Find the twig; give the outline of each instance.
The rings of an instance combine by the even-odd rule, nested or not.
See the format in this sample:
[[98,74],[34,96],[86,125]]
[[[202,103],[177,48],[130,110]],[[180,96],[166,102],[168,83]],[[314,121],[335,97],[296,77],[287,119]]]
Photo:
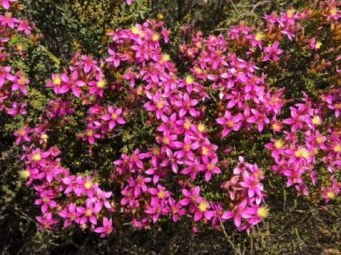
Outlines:
[[227,241],[235,251],[237,254],[242,255],[242,254],[235,246],[231,240],[228,236],[224,226],[220,218],[219,219],[221,228],[222,228],[224,235]]
[[255,4],[255,6],[254,4],[252,10],[250,11],[254,13],[256,8],[262,5],[264,5],[268,3],[270,3],[270,1],[264,0],[266,1],[261,1]]
[[236,12],[239,14],[239,11],[236,7],[233,2],[233,0],[229,0]]

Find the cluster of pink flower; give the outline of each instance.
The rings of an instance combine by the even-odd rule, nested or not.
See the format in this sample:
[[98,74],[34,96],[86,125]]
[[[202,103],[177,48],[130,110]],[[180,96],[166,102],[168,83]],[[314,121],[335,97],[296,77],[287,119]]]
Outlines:
[[[288,179],[287,186],[294,185],[300,194],[308,195],[309,193],[305,178],[306,179],[310,177],[313,185],[317,184],[319,175],[324,171],[330,175],[328,186],[328,180],[318,180],[322,182],[322,197],[328,201],[335,198],[340,192],[340,185],[336,178],[341,166],[341,144],[340,131],[335,130],[331,125],[325,125],[326,107],[322,103],[315,108],[309,98],[305,98],[305,103],[299,103],[290,108],[290,117],[283,120],[283,124],[287,126],[290,131],[284,131],[284,137],[271,140],[266,146],[270,151],[277,165],[272,166],[272,170]],[[325,168],[320,164],[325,163]]]
[[[41,224],[41,229],[50,229],[61,221],[65,222],[62,226],[67,227],[74,223],[80,225],[82,229],[90,228],[104,236],[112,232],[112,220],[110,220],[105,215],[110,215],[115,211],[110,200],[112,193],[101,190],[93,178],[89,176],[72,175],[67,168],[62,167],[59,156],[61,151],[56,147],[51,147],[46,150],[42,150],[31,145],[30,147],[23,146],[25,153],[22,158],[25,162],[26,169],[21,172],[22,176],[27,179],[27,186],[33,186],[38,198],[34,203],[40,206],[42,215],[37,217],[37,221]],[[26,129],[26,140],[34,139],[34,135],[28,136],[31,130]],[[98,219],[102,220],[102,224],[98,223]]]
[[99,105],[96,105],[89,108],[88,112],[88,116],[86,120],[87,124],[87,128],[85,132],[86,133],[82,135],[82,139],[89,142],[90,144],[94,144],[96,139],[102,138],[104,136],[110,131],[114,129],[118,125],[122,125],[126,123],[122,117],[122,109],[111,106],[105,108]]
[[276,123],[276,117],[280,114],[285,101],[283,98],[283,89],[272,91],[267,88],[265,81],[265,75],[258,77],[255,74],[256,66],[250,61],[246,61],[238,57],[234,54],[228,53],[227,41],[221,36],[210,36],[206,39],[202,38],[201,34],[197,34],[194,39],[192,45],[185,44],[182,48],[183,53],[186,57],[193,58],[192,67],[192,71],[196,78],[201,82],[208,83],[212,83],[212,90],[219,90],[219,102],[223,112],[218,114],[222,116],[215,121],[223,127],[222,133],[222,137],[226,136],[232,131],[238,131],[243,128],[249,130],[256,125],[259,132],[262,132],[265,126]]
[[225,216],[227,218],[233,218],[235,224],[239,230],[245,230],[249,231],[255,225],[262,221],[262,218],[267,217],[268,209],[266,206],[260,206],[264,199],[264,188],[261,182],[264,178],[263,171],[258,168],[257,164],[250,164],[244,161],[244,157],[239,157],[239,162],[233,171],[233,177],[227,182],[223,183],[222,187],[228,191],[228,196],[234,205],[232,211],[227,212]]
[[[8,61],[16,55],[24,56],[23,45],[10,46],[10,42],[12,37],[22,33],[27,37],[31,34],[31,28],[29,22],[26,20],[22,20],[13,17],[11,12],[6,11],[3,16],[0,13],[0,31],[1,35],[0,48],[1,53],[0,54],[0,112],[3,111],[12,116],[16,116],[19,114],[26,114],[26,102],[23,102],[23,97],[27,95],[29,82],[30,82],[25,73],[21,70],[15,72],[11,66],[8,66]],[[0,6],[7,10],[10,8],[10,2],[16,2],[13,0],[1,0]]]
[[[308,173],[315,185],[319,176],[314,167],[321,162],[326,163],[330,185],[322,185],[322,196],[328,200],[339,194],[339,185],[336,176],[340,169],[340,134],[326,109],[332,110],[337,119],[340,111],[340,94],[329,93],[322,96],[321,103],[316,106],[308,99],[290,108],[291,117],[280,121],[283,106],[291,101],[284,100],[284,89],[269,88],[265,74],[257,75],[257,50],[259,54],[258,62],[265,66],[280,61],[285,52],[279,47],[284,34],[290,42],[301,28],[299,22],[308,17],[308,13],[290,10],[279,15],[266,16],[265,32],[280,35],[267,41],[272,45],[265,47],[263,35],[253,28],[242,25],[231,28],[226,39],[223,35],[203,37],[202,33],[196,33],[189,42],[181,46],[182,57],[189,63],[188,74],[183,77],[177,69],[170,56],[162,51],[162,46],[169,42],[169,31],[164,26],[163,22],[151,21],[109,33],[113,41],[108,50],[109,56],[104,60],[95,60],[89,56],[76,54],[68,71],[61,74],[53,74],[46,87],[52,88],[55,94],[35,128],[24,126],[15,133],[18,145],[24,142],[32,145],[24,146],[26,169],[23,174],[33,186],[38,196],[36,204],[41,206],[43,215],[37,218],[44,228],[49,228],[62,221],[65,228],[75,222],[83,228],[89,227],[103,237],[113,231],[112,218],[114,213],[121,213],[120,218],[138,228],[148,228],[162,217],[170,217],[175,223],[183,216],[191,216],[194,225],[211,223],[214,228],[218,228],[229,219],[233,219],[236,229],[249,231],[267,216],[268,210],[264,203],[263,173],[256,164],[248,164],[241,156],[231,179],[221,185],[227,195],[225,201],[214,201],[205,197],[213,178],[220,176],[229,176],[220,157],[229,152],[212,139],[226,138],[229,134],[243,129],[251,132],[255,127],[261,133],[267,128],[273,131],[275,136],[284,136],[279,139],[273,139],[266,146],[271,152],[276,164],[271,169],[288,178],[288,186],[294,185],[301,194],[309,194],[305,178]],[[119,159],[113,162],[112,180],[120,186],[120,193],[111,200],[111,192],[103,192],[93,177],[72,174],[60,165],[60,151],[55,147],[45,150],[52,120],[67,120],[67,116],[85,108],[87,113],[84,119],[85,131],[78,137],[91,145],[103,139],[118,126],[130,122],[129,113],[144,111],[148,112],[144,125],[156,129],[155,142],[144,151],[137,148],[130,154],[123,153]],[[230,50],[241,45],[249,49],[244,60]],[[318,49],[317,42],[310,38],[305,41],[314,52]],[[120,100],[127,95],[135,103],[130,106],[128,100]],[[335,20],[335,16],[325,18]]]

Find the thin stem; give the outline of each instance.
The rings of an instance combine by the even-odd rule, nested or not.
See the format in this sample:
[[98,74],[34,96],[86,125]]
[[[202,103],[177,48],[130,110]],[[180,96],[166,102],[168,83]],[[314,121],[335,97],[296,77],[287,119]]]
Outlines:
[[236,248],[234,244],[231,240],[227,234],[226,230],[220,218],[219,219],[221,228],[222,228],[224,235],[227,241],[235,251],[237,254],[242,255],[242,253]]

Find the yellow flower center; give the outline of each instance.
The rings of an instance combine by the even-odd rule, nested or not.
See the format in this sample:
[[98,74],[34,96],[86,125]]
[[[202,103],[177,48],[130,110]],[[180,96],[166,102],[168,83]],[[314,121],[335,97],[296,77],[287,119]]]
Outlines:
[[337,13],[337,9],[338,8],[334,7],[330,9],[330,15],[335,16]]
[[160,199],[164,199],[166,196],[166,195],[165,191],[162,190],[157,193],[159,194],[157,194]]
[[334,151],[339,153],[340,151],[341,153],[341,145],[340,144],[336,144],[338,145],[335,145],[333,149]]
[[94,184],[90,181],[86,181],[88,182],[85,182],[84,186],[86,189],[90,189],[93,185]]
[[103,79],[97,82],[97,87],[103,89],[106,85],[106,81]]
[[255,38],[257,41],[261,41],[264,37],[264,34],[261,32],[257,32],[255,36]]
[[59,85],[60,85],[62,81],[60,75],[56,75],[56,76],[53,80],[53,84],[58,86]]
[[287,11],[287,17],[289,18],[293,17],[293,16],[295,13],[295,9],[291,9]]
[[312,123],[315,125],[320,125],[321,123],[322,122],[320,117],[318,116],[314,116],[312,120]]
[[320,136],[316,138],[316,142],[319,144],[322,144],[324,140],[323,136]]
[[229,120],[230,121],[227,121],[226,125],[228,126],[226,127],[232,128],[234,125],[234,121],[233,120]]
[[138,27],[137,26],[133,26],[131,29],[132,33],[136,35],[140,33],[140,31]]
[[189,151],[191,149],[191,145],[190,144],[186,144],[185,143],[184,148],[185,151]]
[[186,130],[190,129],[191,125],[192,125],[190,121],[191,120],[185,120],[184,125],[184,127]]
[[166,138],[163,138],[163,143],[167,145],[170,143],[170,139],[168,137],[164,137]]
[[297,157],[306,159],[309,158],[310,154],[308,150],[304,148],[300,148],[295,152],[295,156]]
[[25,132],[25,128],[20,128],[18,131],[19,135],[21,136],[25,135],[26,131]]
[[199,125],[197,127],[200,133],[201,131],[201,133],[205,131],[206,131],[206,127],[203,123],[199,123]]
[[42,134],[41,137],[41,138],[45,143],[47,141],[48,137],[46,134]]
[[41,154],[39,153],[37,153],[33,155],[32,159],[35,161],[40,161],[41,159]]
[[24,170],[20,172],[20,176],[24,179],[26,179],[30,177],[30,172],[28,170]]
[[189,84],[193,84],[194,80],[192,76],[188,75],[185,77],[185,80],[186,84],[191,85]]
[[273,130],[278,131],[280,131],[281,127],[278,123],[273,123],[272,126]]
[[282,148],[284,145],[283,141],[281,140],[276,140],[274,144],[275,148],[278,149]]
[[159,40],[160,39],[160,35],[157,33],[156,33],[152,36],[152,40],[155,42]]
[[336,196],[335,192],[330,191],[330,192],[327,193],[327,197],[330,199],[335,199],[336,197]]
[[268,217],[269,213],[269,208],[266,206],[262,207],[260,207],[257,211],[257,215],[262,218],[264,219],[264,218]]
[[199,205],[198,207],[199,211],[204,212],[209,208],[209,205],[207,201],[202,201]]
[[160,153],[160,148],[156,147],[154,147],[152,151],[153,155],[158,156]]
[[27,78],[23,76],[19,78],[21,79],[18,80],[18,82],[20,85],[25,85],[27,82]]
[[208,155],[209,153],[209,148],[208,148],[205,146],[203,146],[202,149],[202,154],[204,155]]
[[86,133],[86,135],[90,137],[93,136],[94,132],[93,130],[87,130]]
[[156,105],[156,106],[159,110],[163,108],[164,106],[164,102],[161,100],[159,100]]
[[85,211],[85,215],[88,217],[92,215],[92,209],[88,209]]
[[207,168],[210,172],[211,171],[214,169],[215,165],[211,163],[207,164]]
[[169,54],[163,54],[161,58],[161,63],[164,63],[170,60],[170,58]]
[[112,120],[117,120],[118,116],[116,113],[113,113],[111,116]]
[[319,49],[322,45],[323,44],[319,41],[317,41],[316,44],[316,48]]

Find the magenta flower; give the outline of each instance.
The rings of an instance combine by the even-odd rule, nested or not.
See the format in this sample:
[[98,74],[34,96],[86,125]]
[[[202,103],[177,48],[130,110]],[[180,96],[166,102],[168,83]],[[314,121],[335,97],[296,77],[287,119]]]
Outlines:
[[177,203],[173,198],[169,198],[168,202],[171,209],[172,217],[173,222],[177,222],[179,218],[180,217],[186,214],[185,208],[184,210],[178,201]]
[[70,88],[69,85],[69,79],[66,73],[62,74],[52,74],[52,81],[47,83],[46,86],[47,87],[52,87],[56,95],[57,94],[64,94],[68,92]]
[[265,47],[264,51],[265,55],[263,59],[263,61],[271,61],[278,62],[279,58],[279,54],[280,56],[283,52],[283,50],[279,48],[279,43],[280,42],[276,41],[271,46]]
[[114,107],[110,106],[108,108],[108,114],[102,116],[102,119],[109,122],[109,129],[111,130],[115,128],[117,124],[121,124],[122,125],[126,123],[122,117],[121,118],[122,112],[122,108],[119,108],[115,109]]
[[57,221],[53,216],[51,212],[47,213],[42,216],[36,217],[37,220],[40,224],[42,230],[47,230],[52,228],[57,222]]
[[222,132],[222,137],[226,137],[233,129],[233,131],[237,131],[241,128],[243,117],[242,113],[241,115],[240,113],[234,116],[233,117],[229,111],[225,111],[224,117],[216,119],[216,121],[218,124],[223,126],[224,128]]
[[28,20],[20,20],[19,22],[18,29],[17,27],[18,31],[23,31],[27,37],[28,36],[29,36],[31,32],[31,28]]
[[196,222],[204,218],[208,220],[211,220],[214,216],[215,215],[214,211],[208,210],[210,209],[210,205],[209,204],[205,199],[201,198],[200,197],[197,201],[197,209],[194,215],[194,221]]
[[72,222],[75,222],[79,220],[78,217],[81,215],[77,212],[76,207],[77,206],[73,203],[70,203],[68,207],[63,209],[63,210],[59,212],[59,215],[64,218],[64,223],[63,227],[65,228],[72,224]]
[[22,71],[18,71],[14,76],[12,76],[10,80],[13,82],[12,89],[12,91],[16,91],[19,90],[25,95],[27,95],[27,91],[28,85],[30,82],[26,77],[24,73]]
[[182,149],[178,151],[177,151],[176,155],[178,159],[182,159],[183,158],[191,160],[194,160],[194,155],[193,151],[197,150],[200,146],[200,144],[199,142],[194,140],[189,136],[185,136],[184,138],[184,142],[175,142],[174,144],[178,149]]
[[252,215],[252,213],[250,209],[247,205],[247,200],[243,200],[242,202],[235,206],[232,210],[225,213],[224,214],[224,219],[228,219],[233,218],[235,226],[238,228],[241,226],[241,223],[243,219],[249,219]]
[[7,10],[8,8],[9,10],[11,2],[14,3],[12,2],[16,2],[16,0],[1,0],[1,4],[3,8]]
[[24,126],[22,127],[15,132],[14,134],[17,138],[16,139],[16,145],[19,145],[22,141],[26,141],[27,142],[31,141],[31,139],[29,135],[32,131],[28,126]]
[[111,233],[112,233],[113,229],[112,223],[112,219],[110,219],[110,220],[105,217],[103,217],[103,220],[102,227],[99,227],[94,230],[97,233],[101,234],[100,237],[103,238]]
[[78,206],[76,209],[78,213],[79,213],[81,218],[80,218],[78,223],[82,225],[87,223],[88,221],[92,223],[93,225],[97,225],[97,214],[101,211],[102,207],[102,204],[98,202],[94,203],[92,201],[89,197],[86,201],[86,206],[84,207]]
[[198,111],[196,111],[193,107],[197,105],[198,104],[198,100],[194,99],[191,99],[189,95],[186,92],[181,99],[182,100],[175,101],[174,104],[176,106],[179,108],[179,117],[183,117],[184,116],[188,113],[193,117],[199,116],[198,115]]
[[40,195],[41,198],[36,200],[35,203],[35,205],[39,205],[41,206],[41,210],[44,215],[48,210],[49,208],[53,208],[57,207],[57,203],[52,199],[55,198],[55,193],[54,195],[52,191],[43,191]]

